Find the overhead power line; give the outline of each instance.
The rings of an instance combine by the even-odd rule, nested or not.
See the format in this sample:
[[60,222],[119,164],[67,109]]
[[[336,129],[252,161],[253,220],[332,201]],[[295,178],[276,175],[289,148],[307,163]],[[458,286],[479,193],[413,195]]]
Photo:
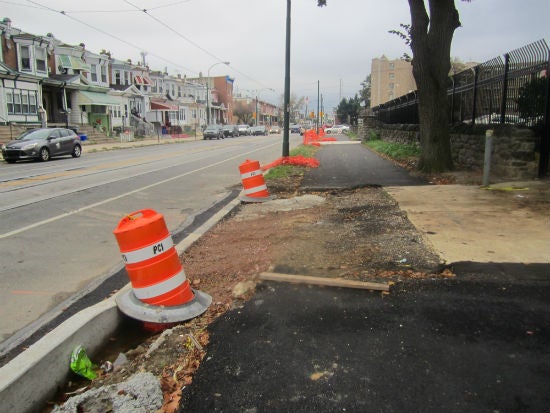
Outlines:
[[[222,63],[226,60],[217,56],[204,48],[195,42],[168,25],[167,24],[151,14],[148,9],[143,9],[127,0],[124,0],[125,2],[138,10],[140,10],[148,16],[164,27],[183,39],[200,50],[212,57],[219,62]],[[242,72],[231,65],[229,65],[234,71],[242,75],[248,79],[263,87],[267,87],[261,83],[261,82]]]
[[[75,17],[71,14],[82,13],[103,13],[107,12],[124,13],[133,12],[131,13],[142,12],[162,26],[176,35],[219,62],[223,62],[224,60],[181,33],[174,29],[158,18],[152,15],[149,11],[172,6],[179,4],[190,2],[192,0],[183,0],[153,7],[146,9],[140,7],[126,0],[124,1],[136,10],[99,10],[77,11],[58,10],[33,0],[26,0],[38,8],[63,15],[83,25],[103,34],[142,52],[145,48],[135,44]],[[191,72],[193,74],[198,75],[200,71],[188,68],[178,63],[172,61],[154,53],[148,51],[148,55],[155,57],[178,68]],[[260,81],[239,70],[231,65],[232,70],[238,73],[244,77],[263,87],[268,87]]]
[[[27,0],[27,1],[36,5],[42,8],[42,9],[61,14],[77,22],[103,34],[121,42],[140,51],[144,51],[144,48],[139,46],[119,37],[108,32],[104,30],[91,25],[75,17],[68,14],[64,11],[57,10],[39,3],[33,0]],[[174,66],[188,71],[197,75],[199,72],[181,65],[181,64],[173,62],[163,57],[150,52],[148,54],[166,62]]]

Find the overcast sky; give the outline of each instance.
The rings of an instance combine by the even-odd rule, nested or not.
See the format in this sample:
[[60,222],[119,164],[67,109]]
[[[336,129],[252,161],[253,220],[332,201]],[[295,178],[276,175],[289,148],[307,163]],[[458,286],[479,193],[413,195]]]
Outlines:
[[[195,77],[200,72],[213,76],[228,75],[235,79],[235,90],[278,104],[284,91],[285,60],[286,0],[20,0],[0,1],[1,17],[10,17],[13,26],[30,33],[41,35],[51,32],[59,39],[70,44],[85,43],[87,49],[97,53],[103,49],[111,51],[113,57],[123,60],[130,58],[135,62],[139,60],[141,51],[147,51],[147,62],[153,70],[168,69],[169,73]],[[338,105],[341,98],[354,96],[361,88],[360,84],[370,72],[372,59],[384,55],[395,60],[410,51],[403,41],[387,31],[399,28],[399,23],[411,23],[407,0],[327,0],[327,7],[319,8],[316,0],[293,0],[291,16],[291,93],[297,96],[307,96],[311,105],[316,107],[318,80],[326,112]],[[550,0],[474,0],[467,2],[456,0],[462,24],[455,32],[451,54],[465,62],[474,61],[481,63],[540,39],[550,42]],[[230,67],[213,64],[229,60]]]

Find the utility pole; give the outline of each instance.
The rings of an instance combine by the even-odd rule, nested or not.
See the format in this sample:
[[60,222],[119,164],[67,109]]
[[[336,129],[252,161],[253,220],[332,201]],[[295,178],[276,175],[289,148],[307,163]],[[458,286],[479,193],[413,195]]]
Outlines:
[[317,86],[317,114],[316,123],[316,127],[317,135],[319,132],[319,113],[320,107],[319,109],[320,102],[319,98],[320,88],[320,82],[318,79]]
[[324,124],[324,113],[325,115],[324,110],[323,100],[323,96],[321,93],[321,113],[320,120],[321,124]]
[[290,33],[291,25],[291,0],[287,0],[286,30],[285,66],[285,79],[284,102],[284,116],[283,139],[282,157],[289,157],[289,121],[290,111],[289,107],[290,97],[290,43],[291,31]]

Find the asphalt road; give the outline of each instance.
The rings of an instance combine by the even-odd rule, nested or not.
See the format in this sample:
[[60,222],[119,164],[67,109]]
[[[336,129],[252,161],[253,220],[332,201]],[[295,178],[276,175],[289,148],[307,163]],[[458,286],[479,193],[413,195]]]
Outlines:
[[[174,236],[192,223],[195,218],[226,199],[231,192],[242,187],[238,167],[246,159],[258,160],[262,164],[275,160],[282,153],[282,136],[245,137],[215,141],[198,141],[182,144],[158,145],[114,151],[86,153],[80,158],[59,158],[46,163],[30,162],[0,165],[0,249],[2,253],[2,265],[0,269],[0,350],[22,340],[85,293],[123,267],[117,243],[112,233],[123,216],[144,209],[153,209],[163,214],[168,228]],[[291,145],[297,145],[300,141],[297,135],[292,137]]]

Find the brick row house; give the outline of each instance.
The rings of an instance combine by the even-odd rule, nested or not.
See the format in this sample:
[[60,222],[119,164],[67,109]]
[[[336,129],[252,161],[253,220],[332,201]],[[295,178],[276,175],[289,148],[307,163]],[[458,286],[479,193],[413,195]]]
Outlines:
[[[164,71],[153,71],[146,65],[144,53],[140,62],[125,61],[112,58],[108,52],[95,53],[87,50],[84,44],[68,45],[51,35],[42,36],[26,33],[12,26],[9,17],[0,21],[1,44],[0,63],[0,125],[37,126],[47,124],[64,125],[76,128],[89,127],[111,136],[122,130],[130,129],[143,136],[164,132],[177,133],[204,127],[207,121],[207,108],[210,107],[211,123],[231,123],[233,102],[233,79],[227,76],[205,78],[201,76],[191,79],[181,75],[173,76]],[[211,96],[207,102],[207,92]]]

